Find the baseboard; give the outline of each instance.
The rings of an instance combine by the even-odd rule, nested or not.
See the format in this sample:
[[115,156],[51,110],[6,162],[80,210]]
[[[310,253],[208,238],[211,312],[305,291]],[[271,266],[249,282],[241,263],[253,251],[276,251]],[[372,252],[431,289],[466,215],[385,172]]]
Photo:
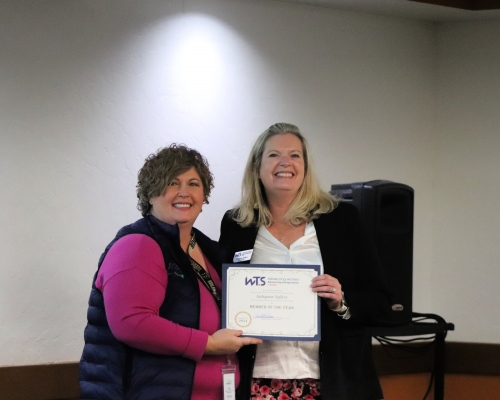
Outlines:
[[448,373],[459,374],[500,376],[500,344],[471,343],[453,342],[448,342],[446,345],[446,364],[445,371]]
[[[445,347],[446,356],[445,367],[445,373],[458,374],[500,376],[500,344],[469,343],[459,342],[446,342]],[[373,350],[374,360],[377,371],[380,375],[392,375],[411,374],[429,372],[433,370],[434,356],[434,344],[423,345],[417,344],[407,344],[403,346],[388,347],[380,345],[374,345]]]
[[78,363],[67,363],[49,364],[26,366],[0,367],[0,399],[3,400],[66,400],[79,398],[78,371]]
[[[77,399],[79,395],[78,378],[78,363],[49,364],[29,366],[0,367],[0,400],[60,400]],[[500,376],[500,344],[465,343],[459,342],[446,342],[446,364],[445,369],[447,374],[459,374],[493,376]],[[377,370],[380,375],[399,375],[424,373],[432,371],[433,365],[434,349],[432,344],[424,348],[416,348],[420,345],[402,346],[387,348],[374,344],[373,349],[374,359]]]
[[[444,399],[451,400],[496,400],[500,399],[500,376],[471,375],[461,374],[446,374],[445,378]],[[384,395],[384,400],[422,400],[428,388],[431,378],[430,373],[420,373],[418,374],[394,375],[384,375],[380,377],[381,384]],[[434,393],[432,389],[426,398],[430,400],[434,399]]]

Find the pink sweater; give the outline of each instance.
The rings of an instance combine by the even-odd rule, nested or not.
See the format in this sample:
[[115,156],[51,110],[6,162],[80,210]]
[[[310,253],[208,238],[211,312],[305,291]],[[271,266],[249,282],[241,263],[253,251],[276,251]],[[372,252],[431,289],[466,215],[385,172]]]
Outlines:
[[[222,400],[222,380],[221,369],[227,362],[227,356],[203,356],[209,335],[220,329],[220,311],[213,297],[206,287],[199,280],[200,300],[200,330],[184,327],[159,316],[159,310],[164,300],[168,278],[161,249],[153,239],[143,234],[131,234],[120,239],[112,246],[100,268],[96,281],[96,287],[103,292],[107,319],[112,332],[117,339],[131,346],[153,353],[168,355],[179,355],[197,361],[191,400]],[[205,259],[210,274],[217,288],[221,290],[221,280],[209,261]],[[229,356],[232,364],[238,366],[235,354]],[[237,368],[236,384],[239,384],[239,373]]]

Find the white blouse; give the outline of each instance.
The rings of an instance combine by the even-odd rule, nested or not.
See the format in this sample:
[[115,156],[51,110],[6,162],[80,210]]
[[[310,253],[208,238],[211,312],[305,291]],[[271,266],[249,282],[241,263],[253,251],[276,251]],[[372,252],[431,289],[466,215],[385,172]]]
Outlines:
[[[258,345],[253,373],[253,377],[258,378],[298,379],[309,378],[320,379],[319,366],[319,341],[265,341]],[[259,228],[252,255],[250,264],[297,264],[320,265],[323,274],[323,264],[316,233],[313,222],[306,224],[304,236],[292,243],[289,249],[278,240],[263,226]],[[296,322],[300,324],[301,320]]]

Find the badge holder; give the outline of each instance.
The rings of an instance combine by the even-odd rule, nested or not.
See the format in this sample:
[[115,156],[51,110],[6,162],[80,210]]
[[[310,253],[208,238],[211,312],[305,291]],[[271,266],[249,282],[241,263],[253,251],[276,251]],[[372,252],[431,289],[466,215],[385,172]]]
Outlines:
[[228,355],[226,365],[222,366],[223,386],[223,400],[235,400],[235,381],[236,369],[235,365],[232,365]]

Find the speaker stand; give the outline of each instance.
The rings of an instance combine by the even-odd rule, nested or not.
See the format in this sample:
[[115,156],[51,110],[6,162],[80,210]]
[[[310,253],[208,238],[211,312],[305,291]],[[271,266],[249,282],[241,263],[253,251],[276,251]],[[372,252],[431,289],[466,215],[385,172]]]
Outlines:
[[390,337],[415,336],[435,334],[434,365],[434,400],[444,400],[445,355],[445,340],[447,332],[454,330],[454,324],[446,322],[443,318],[434,314],[426,314],[412,313],[416,317],[425,317],[436,320],[435,323],[416,321],[400,326],[382,327],[368,327],[369,331],[372,337]]

